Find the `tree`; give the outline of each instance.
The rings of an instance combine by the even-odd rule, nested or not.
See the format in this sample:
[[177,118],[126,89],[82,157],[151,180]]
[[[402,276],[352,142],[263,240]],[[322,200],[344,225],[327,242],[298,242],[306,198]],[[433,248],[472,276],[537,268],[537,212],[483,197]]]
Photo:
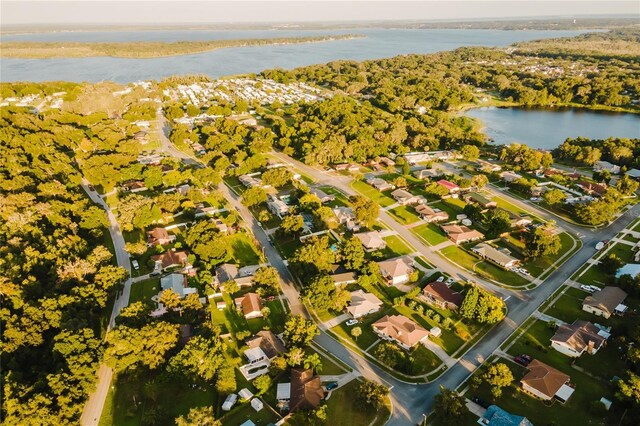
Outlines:
[[281,227],[282,230],[285,234],[294,235],[298,234],[304,227],[304,218],[300,215],[288,215],[282,220]]
[[625,174],[616,182],[616,188],[622,195],[628,196],[632,194],[638,190],[639,183],[631,178]]
[[179,325],[161,321],[146,325],[139,330],[124,326],[115,327],[107,336],[107,348],[105,352],[105,362],[117,372],[132,371],[143,365],[153,369],[158,368],[165,360],[166,354],[177,345],[179,334]]
[[319,355],[316,353],[314,353],[309,355],[304,358],[303,363],[305,369],[311,369],[317,374],[321,372],[323,367],[322,362]]
[[585,203],[581,203],[576,205],[574,209],[575,215],[578,220],[586,224],[595,225],[603,224],[612,220],[615,212],[615,205],[603,199]]
[[335,255],[329,246],[329,241],[327,237],[323,237],[319,238],[315,236],[306,240],[304,244],[296,250],[289,263],[299,270],[299,276],[313,276],[322,273],[326,273],[330,272],[335,260]]
[[382,385],[367,379],[365,379],[356,387],[356,404],[363,410],[370,409],[377,410],[381,408],[385,405],[385,401],[389,393],[389,389]]
[[511,229],[511,219],[507,211],[500,209],[493,209],[487,213],[485,222],[487,231],[486,232],[487,238],[491,239],[503,234],[507,232]]
[[477,146],[471,145],[465,145],[460,149],[460,153],[464,159],[470,161],[474,161],[478,159],[480,154],[479,148]]
[[291,181],[294,175],[285,167],[279,167],[270,169],[264,172],[261,177],[262,181],[265,185],[269,185],[275,188],[279,188],[285,185]]
[[275,268],[271,266],[265,266],[258,268],[255,273],[253,279],[254,283],[259,286],[259,290],[262,290],[261,295],[272,295],[277,294],[280,288],[279,274]]
[[219,369],[217,374],[215,387],[217,392],[221,394],[229,394],[236,391],[237,385],[234,367],[229,365],[224,365]]
[[492,393],[494,397],[499,398],[503,388],[511,385],[514,379],[512,372],[506,364],[502,363],[498,363],[496,364],[492,364],[482,376],[484,381],[488,384],[492,386]]
[[256,186],[246,190],[242,195],[242,202],[245,206],[249,207],[267,202],[267,194],[263,188]]
[[357,342],[358,337],[361,336],[362,332],[362,329],[359,327],[355,327],[351,330],[351,334]]
[[618,381],[618,390],[616,396],[620,399],[624,401],[628,401],[637,406],[640,405],[640,377],[631,371],[627,371],[627,378]]
[[440,384],[440,393],[434,397],[434,408],[435,414],[439,421],[446,426],[459,424],[463,415],[468,411],[463,397],[459,396],[457,392],[447,389]]
[[326,275],[320,275],[313,279],[309,285],[304,289],[304,294],[315,308],[320,311],[331,310],[340,311],[344,309],[350,300],[350,293],[340,286],[336,286],[334,279],[330,276]]
[[168,309],[175,310],[179,308],[181,303],[180,302],[180,296],[171,289],[167,289],[160,294],[159,303],[161,303]]
[[261,395],[267,392],[268,390],[272,385],[272,380],[270,376],[265,374],[258,377],[253,381],[253,385],[255,386],[258,391],[257,395]]
[[236,281],[234,280],[229,280],[223,284],[224,288],[224,291],[231,296],[232,296],[237,293],[240,289],[240,288]]
[[567,198],[566,194],[562,191],[558,189],[552,189],[543,193],[543,198],[546,203],[550,205],[554,205],[561,204],[565,202]]
[[607,274],[611,275],[615,274],[618,269],[625,263],[615,254],[611,254],[601,260],[599,265],[602,270]]
[[486,175],[482,174],[477,174],[472,177],[471,181],[471,185],[479,189],[480,189],[486,186],[489,182],[489,181]]
[[364,264],[365,260],[365,253],[361,241],[357,237],[353,236],[351,238],[345,239],[340,250],[340,259],[344,264],[347,269],[359,270]]
[[287,352],[286,356],[286,360],[287,364],[291,367],[297,367],[301,365],[304,360],[305,356],[304,350],[298,347],[293,347]]
[[480,323],[494,324],[500,321],[504,318],[504,303],[501,299],[486,292],[475,286],[468,290],[460,308],[459,312],[462,317],[468,319],[472,319]]
[[303,347],[308,346],[312,339],[317,335],[319,335],[319,330],[313,321],[305,319],[305,318],[299,315],[289,316],[285,324],[283,335],[285,342],[292,347]]
[[226,349],[226,344],[217,336],[206,338],[202,336],[196,336],[191,338],[182,350],[170,360],[168,371],[178,373],[188,376],[197,377],[203,380],[210,381],[215,377],[217,372],[225,364],[224,353]]
[[86,229],[95,229],[104,228],[108,227],[109,223],[106,213],[104,210],[96,206],[91,206],[82,212],[82,218],[80,223],[80,227]]
[[377,220],[379,212],[379,205],[374,201],[368,198],[363,196],[358,195],[351,198],[352,206],[356,220],[359,222],[364,224],[367,228],[371,228]]
[[181,416],[175,419],[176,426],[192,426],[196,425],[201,426],[222,426],[222,423],[218,420],[215,419],[213,407],[209,406],[202,407],[197,407],[191,408],[186,416]]
[[559,236],[546,227],[539,227],[534,230],[524,233],[525,246],[523,252],[526,257],[538,258],[538,257],[557,254],[561,248],[562,244]]
[[163,181],[163,173],[161,168],[153,166],[154,167],[148,167],[143,173],[143,177],[145,185],[149,190],[153,190],[158,187],[162,185]]

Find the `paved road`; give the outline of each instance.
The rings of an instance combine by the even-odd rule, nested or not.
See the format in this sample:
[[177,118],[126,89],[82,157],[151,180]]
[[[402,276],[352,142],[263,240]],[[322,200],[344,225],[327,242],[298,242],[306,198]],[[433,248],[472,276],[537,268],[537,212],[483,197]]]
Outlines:
[[[640,204],[623,214],[614,224],[606,228],[595,230],[581,229],[583,247],[570,258],[562,267],[553,273],[537,289],[527,292],[517,292],[501,289],[498,292],[509,297],[506,301],[509,311],[507,317],[487,334],[454,365],[447,370],[435,383],[424,385],[407,384],[393,378],[351,353],[338,342],[326,335],[321,335],[316,341],[351,366],[362,371],[371,370],[373,374],[378,374],[393,387],[392,391],[393,413],[388,425],[394,426],[416,424],[423,419],[423,413],[428,413],[432,408],[433,398],[439,391],[439,384],[451,389],[456,388],[486,359],[545,301],[579,268],[595,253],[595,245],[598,241],[610,239],[640,215]],[[354,192],[349,186],[349,177],[329,175],[322,171],[309,167],[286,156],[278,153],[280,160],[291,164],[321,183],[335,186],[349,194]],[[401,227],[381,209],[381,218],[385,224],[403,236],[433,263],[440,268],[439,256],[433,254],[427,246],[426,252],[424,244],[415,242],[415,238]],[[453,276],[463,276],[466,274],[458,272]]]
[[[121,310],[128,305],[131,286],[132,282],[131,277],[131,269],[129,255],[125,249],[125,241],[119,227],[119,225],[113,213],[105,201],[100,197],[98,193],[90,189],[88,180],[83,179],[82,186],[85,191],[94,203],[98,204],[106,210],[109,222],[109,231],[113,243],[118,266],[125,268],[128,272],[128,277],[124,284],[122,292],[118,294],[114,304],[108,328],[109,329],[114,325],[115,319]],[[95,392],[90,396],[85,405],[80,421],[83,426],[93,426],[98,424],[113,375],[113,370],[102,363],[97,373],[98,380]]]

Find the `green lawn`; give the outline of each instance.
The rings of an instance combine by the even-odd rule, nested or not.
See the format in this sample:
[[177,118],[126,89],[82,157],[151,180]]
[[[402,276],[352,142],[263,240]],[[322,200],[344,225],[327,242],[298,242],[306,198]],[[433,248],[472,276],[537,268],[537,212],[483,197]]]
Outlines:
[[519,381],[527,371],[513,363],[503,360],[499,361],[508,364],[513,371],[515,380],[513,385],[504,389],[501,397],[496,399],[491,395],[489,387],[485,383],[476,390],[470,390],[467,396],[477,395],[490,402],[495,404],[512,413],[525,416],[534,424],[547,425],[554,424],[559,425],[572,424],[591,425],[612,424],[614,413],[608,413],[612,418],[606,419],[599,418],[588,410],[589,404],[594,401],[598,401],[602,397],[613,400],[613,390],[611,385],[582,373],[571,367],[572,359],[559,353],[549,347],[549,338],[554,334],[544,322],[536,321],[523,337],[517,340],[508,352],[513,356],[525,353],[569,375],[576,390],[570,399],[564,405],[558,402],[546,403],[523,392],[519,388]]
[[151,297],[159,293],[161,288],[160,285],[160,278],[154,278],[148,280],[132,283],[130,293],[129,304],[134,303],[138,301],[149,301]]
[[387,259],[409,254],[413,251],[397,236],[394,235],[383,238],[387,244],[385,249],[380,251],[384,254],[384,258]]
[[421,219],[415,214],[406,206],[400,206],[387,211],[388,213],[394,217],[399,223],[406,225],[411,224],[416,222]]
[[249,402],[237,403],[231,411],[223,416],[221,420],[224,426],[234,426],[239,425],[250,419],[256,426],[264,426],[272,424],[280,420],[281,417],[279,416],[266,406],[261,411],[257,412],[252,408]]
[[[122,426],[138,426],[144,424],[150,424],[147,419],[152,410],[158,410],[161,414],[151,424],[164,425],[174,425],[176,417],[187,414],[190,408],[202,406],[212,406],[217,407],[219,401],[213,385],[177,378],[173,379],[169,377],[161,381],[155,374],[144,374],[132,379],[124,378],[114,379],[114,384],[108,394],[99,424],[101,426],[117,425]],[[193,388],[192,384],[196,384],[197,388]]]
[[457,202],[461,200],[449,198],[429,205],[432,208],[436,209],[436,208],[448,213],[450,218],[453,219],[459,214],[461,214],[464,206],[459,206],[461,205]]
[[528,280],[513,272],[504,270],[487,261],[478,258],[464,250],[458,246],[452,245],[440,250],[440,253],[450,260],[471,271],[475,271],[479,275],[484,278],[490,279],[511,286],[524,286],[530,283]]
[[246,234],[242,232],[239,232],[231,236],[231,243],[233,252],[232,257],[240,266],[255,265],[261,263],[261,256],[251,238]]
[[[593,284],[601,286],[607,284],[613,284],[613,275],[606,274],[598,265],[591,265],[588,269],[577,281],[583,284],[591,285]],[[629,263],[633,261],[633,256],[632,247],[626,244],[618,243],[610,247],[603,257],[603,259],[613,254],[620,258],[625,263]]]
[[[359,323],[352,326],[347,326],[345,322],[341,323],[330,330],[337,335],[351,342],[356,345],[364,351],[375,342],[379,339],[370,325],[388,313],[386,309],[359,319]],[[356,327],[360,327],[362,334],[356,339],[351,334],[351,330]]]
[[364,410],[360,408],[356,407],[354,397],[359,382],[354,380],[332,392],[327,402],[327,417],[329,420],[329,424],[333,424],[337,426],[347,425],[352,426],[368,426],[372,424],[380,425],[385,423],[390,414],[390,404],[387,400],[387,404],[377,412],[369,409]]
[[411,374],[415,375],[420,375],[430,373],[440,366],[442,362],[436,355],[421,344],[418,344],[414,349],[409,352],[414,361],[413,362]]
[[330,202],[326,205],[332,206],[330,207],[349,206],[350,204],[347,196],[345,196],[342,192],[335,188],[331,186],[322,186],[318,188],[330,195],[334,195],[336,199],[332,202]]
[[338,375],[343,374],[348,372],[346,369],[339,365],[334,361],[329,358],[322,353],[317,351],[310,347],[305,348],[305,352],[307,355],[314,354],[318,354],[321,360],[322,364],[322,368],[319,374],[324,375]]
[[387,207],[395,203],[395,200],[362,181],[355,181],[350,184],[354,189],[363,195],[379,203],[383,207]]
[[444,242],[448,241],[448,239],[444,233],[438,225],[432,223],[428,223],[412,228],[412,232],[423,238],[425,240],[431,245],[437,245]]

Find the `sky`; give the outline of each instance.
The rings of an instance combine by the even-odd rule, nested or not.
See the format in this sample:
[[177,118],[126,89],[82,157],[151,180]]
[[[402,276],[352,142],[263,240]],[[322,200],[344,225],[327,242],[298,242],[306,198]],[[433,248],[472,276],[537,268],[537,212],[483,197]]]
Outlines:
[[359,0],[355,1],[329,0],[305,1],[240,0],[230,1],[164,1],[150,0],[128,1],[113,0],[109,1],[97,0],[69,1],[47,0],[1,0],[0,5],[0,23],[4,25],[25,24],[130,24],[138,23],[155,24],[278,22],[365,21],[394,20],[452,20],[521,17],[633,14],[640,16],[640,1],[593,1],[571,0],[558,1],[552,0],[510,0],[386,1]]

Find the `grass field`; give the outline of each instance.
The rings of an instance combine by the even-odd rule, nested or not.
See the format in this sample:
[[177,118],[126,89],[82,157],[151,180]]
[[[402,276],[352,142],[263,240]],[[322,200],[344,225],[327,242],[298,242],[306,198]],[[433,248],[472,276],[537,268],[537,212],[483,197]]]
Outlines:
[[152,297],[160,292],[160,278],[154,278],[148,280],[132,283],[130,293],[129,304],[134,303],[138,301],[149,301]]
[[240,266],[255,265],[260,263],[261,256],[251,239],[246,233],[236,233],[231,238],[231,242],[233,253],[233,258]]
[[407,225],[414,223],[420,220],[420,218],[416,214],[411,211],[411,209],[406,206],[400,206],[392,209],[387,212],[394,217],[398,222],[402,224]]
[[472,255],[458,246],[452,245],[440,250],[440,253],[452,261],[465,268],[470,271],[474,271],[483,277],[511,286],[524,286],[530,283],[528,280],[512,272],[504,270],[486,261]]
[[394,235],[383,238],[387,244],[386,248],[383,250],[381,250],[387,259],[404,255],[406,255],[412,252],[411,249],[397,236]]
[[331,424],[338,425],[360,426],[381,425],[385,423],[390,413],[390,404],[388,400],[384,407],[377,411],[357,407],[353,396],[357,393],[358,380],[354,380],[332,392],[327,402],[327,416]]
[[387,207],[395,203],[393,199],[369,185],[365,182],[361,181],[355,181],[350,184],[354,189],[363,195],[379,203],[380,207]]
[[437,245],[444,242],[448,241],[448,239],[444,233],[437,224],[428,223],[421,225],[412,228],[412,232],[423,238],[425,240],[431,245]]

